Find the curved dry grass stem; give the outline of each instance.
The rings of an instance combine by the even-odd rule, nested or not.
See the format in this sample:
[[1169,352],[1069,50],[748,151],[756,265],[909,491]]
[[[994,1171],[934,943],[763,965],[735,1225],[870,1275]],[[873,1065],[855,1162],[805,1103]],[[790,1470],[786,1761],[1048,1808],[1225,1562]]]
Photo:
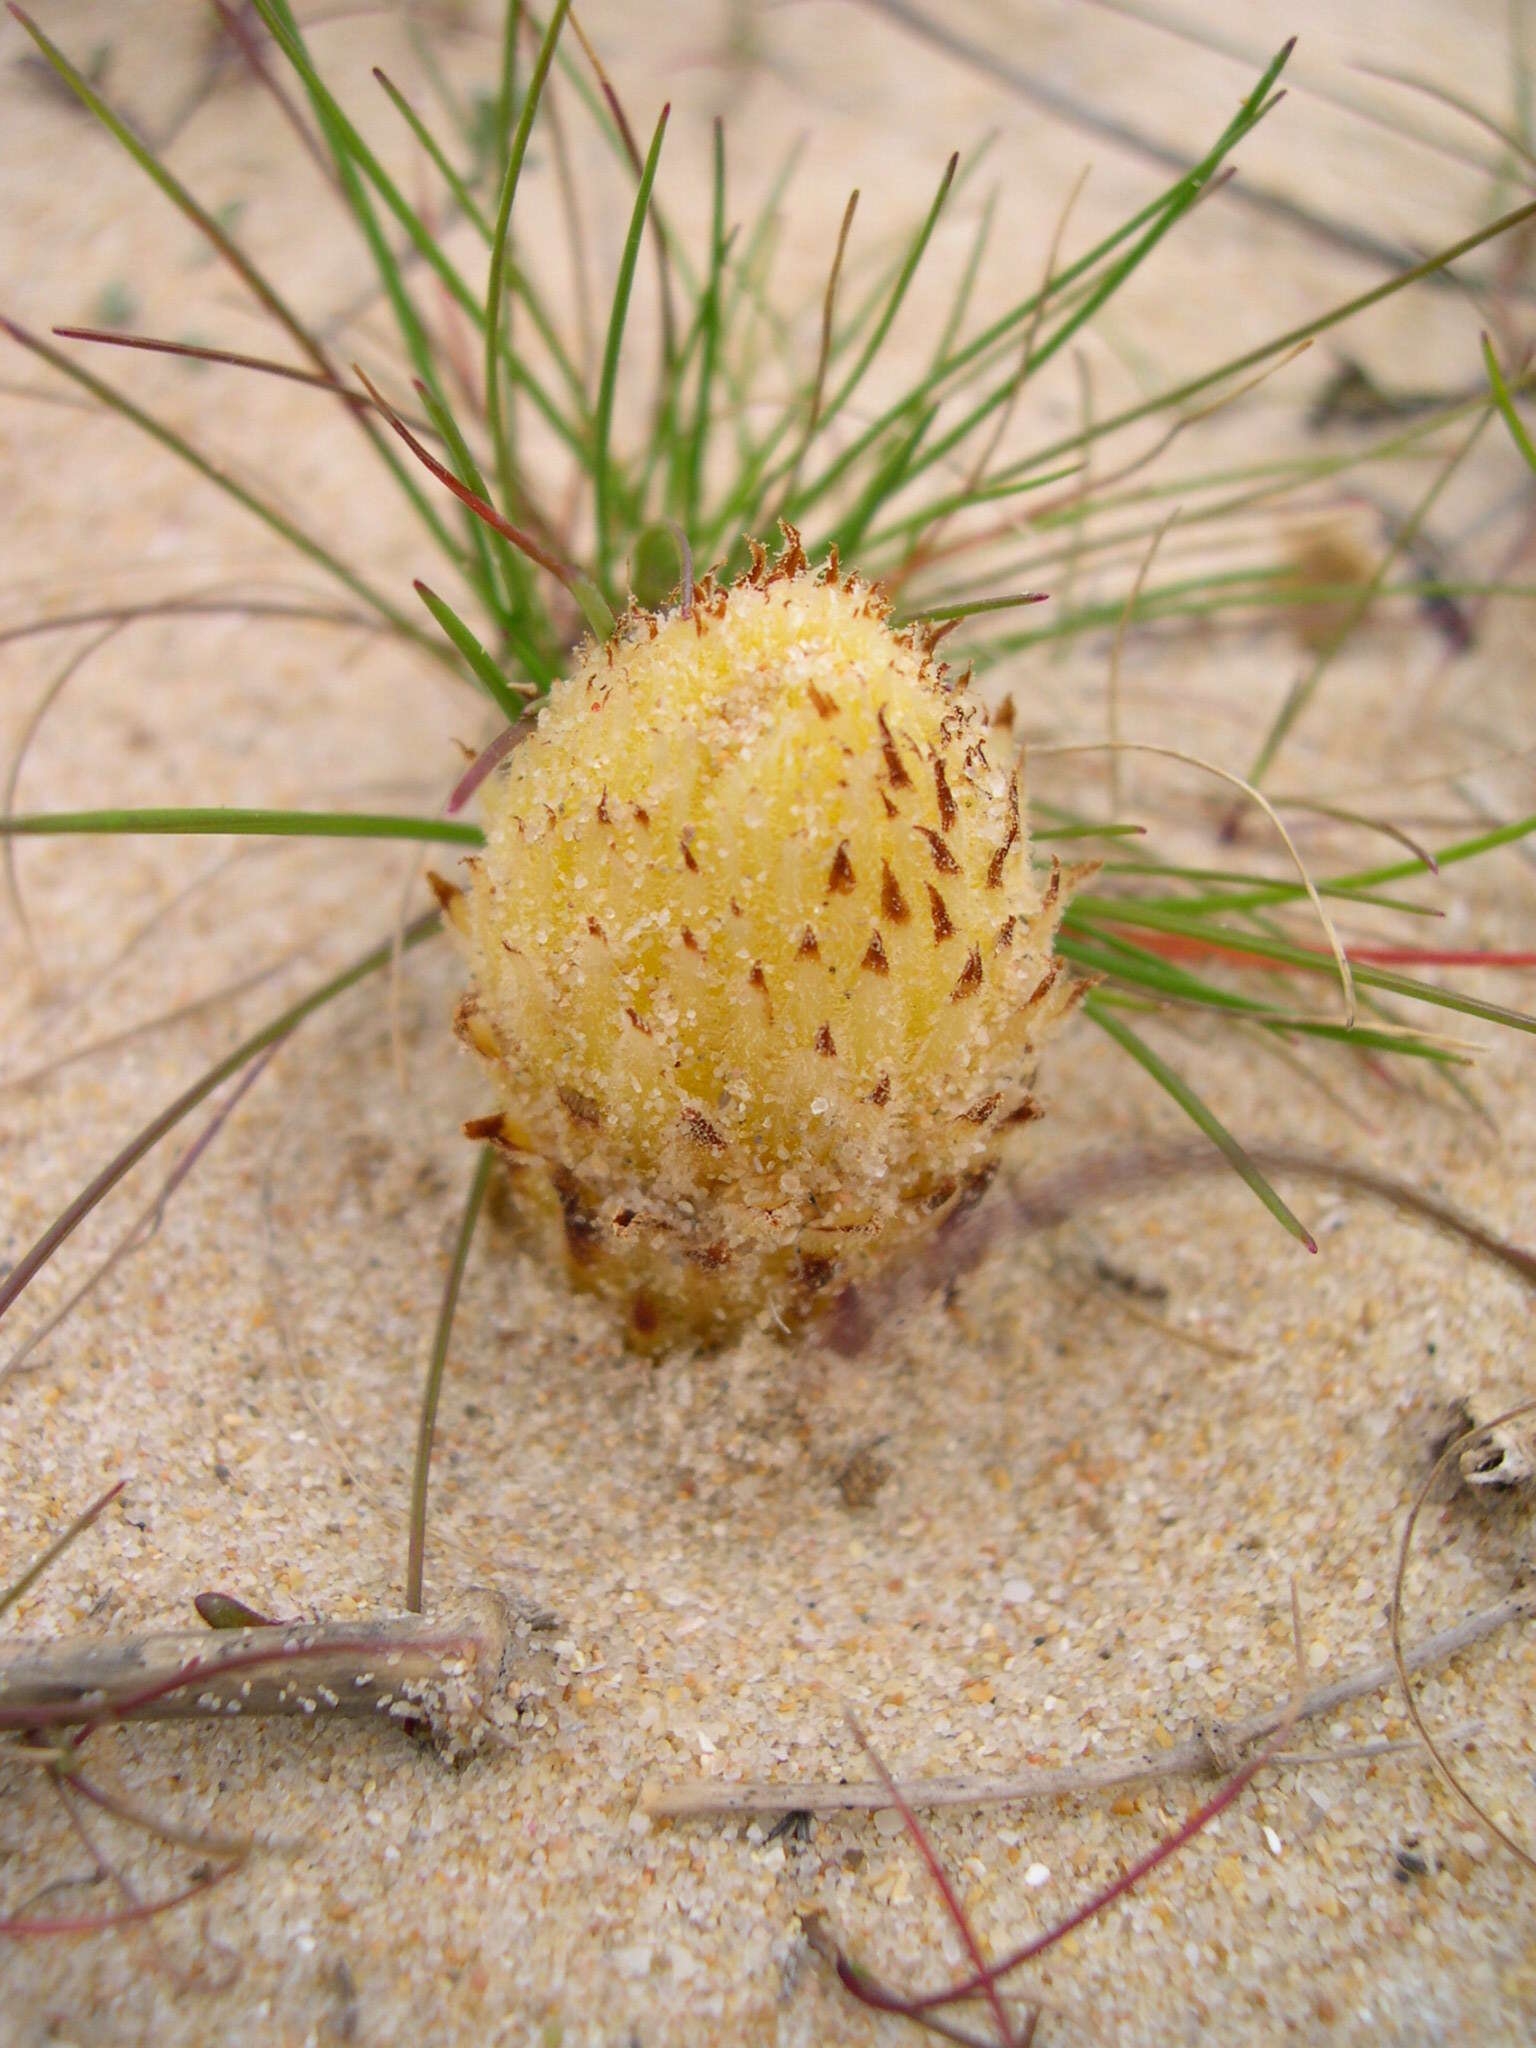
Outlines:
[[85,607],[0,628],[0,645],[81,627],[116,622],[125,624],[153,618],[238,616],[244,618],[275,618],[330,625],[383,635],[392,629],[387,622],[363,612],[351,612],[342,607],[286,600],[222,597],[214,594],[222,585],[214,584],[203,592],[116,606]]
[[[125,1911],[143,1911],[144,1902],[130,1879],[99,1847],[76,1803],[79,1790],[71,1773],[61,1767],[49,1773],[49,1783],[72,1831],[94,1863],[97,1881],[110,1883],[124,1902]],[[159,1914],[150,1912],[140,1924],[148,1942],[153,1965],[168,1978],[177,1992],[228,1989],[238,1973],[239,1962],[226,1950],[226,1968],[213,1977],[199,1960],[187,1969],[178,1968],[163,1947],[153,1925]],[[226,1867],[233,1869],[242,1858],[233,1857]]]
[[[0,799],[0,828],[7,824],[15,812],[20,776],[29,750],[54,704],[79,670],[122,629],[125,620],[114,619],[69,658],[55,674],[26,719],[10,761]],[[6,893],[19,928],[35,964],[42,966],[42,958],[20,889],[15,840],[7,832],[2,847]]]
[[[384,941],[264,1025],[203,1074],[143,1127],[75,1196],[0,1281],[0,1317],[7,1313],[77,1228],[144,1157],[209,1095],[264,1051],[288,1038],[309,1016],[389,962],[391,941]],[[407,931],[407,942],[414,944],[434,933],[441,922],[435,910],[414,921]]]
[[1446,1470],[1474,1443],[1484,1440],[1501,1428],[1536,1411],[1536,1397],[1518,1403],[1491,1419],[1456,1436],[1442,1451],[1413,1501],[1400,1541],[1391,1598],[1390,1623],[1393,1664],[1407,1712],[1436,1769],[1450,1790],[1526,1869],[1536,1874],[1536,1856],[1499,1822],[1465,1785],[1428,1729],[1410,1683],[1410,1666],[1402,1648],[1402,1612],[1405,1577],[1413,1538],[1420,1514]]
[[1431,849],[1392,820],[1375,817],[1335,803],[1294,796],[1276,796],[1271,800],[1277,805],[1358,827],[1390,838],[1423,864],[1427,872],[1436,876],[1440,873],[1438,860]]
[[[997,529],[998,535],[1020,529],[1021,524],[1038,524],[1047,516],[1121,484],[1155,464],[1180,435],[1251,394],[1254,390],[1286,369],[1313,346],[1311,338],[1297,341],[1274,361],[1202,405],[1178,415],[1151,446],[1116,469],[1103,474],[1094,473],[1087,462],[1079,482],[1053,499],[1039,501],[1026,522],[1017,516]],[[1085,430],[1079,438],[1087,448],[1092,408],[1084,397]],[[1086,376],[1086,365],[1082,365],[1079,376]]]
[[77,1045],[68,1052],[11,1073],[0,1073],[0,1097],[37,1088],[69,1069],[120,1049],[145,1037],[171,1029],[272,980],[313,949],[309,944],[300,944],[278,958],[213,989],[132,1024]]
[[106,1792],[76,1767],[68,1772],[68,1782],[73,1791],[115,1818],[151,1836],[168,1846],[183,1848],[210,1858],[239,1858],[251,1854],[260,1844],[255,1836],[217,1836],[160,1819],[116,1789]]
[[1137,751],[1176,760],[1212,775],[1240,791],[1261,808],[1283,842],[1314,909],[1338,969],[1344,1003],[1344,1028],[1353,1029],[1357,1016],[1354,979],[1342,941],[1292,837],[1270,800],[1253,784],[1235,772],[1185,750],[1146,741],[1105,741],[1101,742],[1031,744],[1026,750],[1029,755],[1066,755],[1092,752]]
[[1526,165],[1528,172],[1536,170],[1536,154],[1516,129],[1500,122],[1463,96],[1450,91],[1438,80],[1400,68],[1358,60],[1351,68],[1364,74],[1424,95],[1451,109],[1482,129]]
[[[1048,1228],[1064,1222],[1084,1204],[1133,1195],[1187,1174],[1211,1171],[1223,1163],[1204,1146],[1150,1146],[1100,1154],[1011,1194],[1008,1206],[1013,1219],[1027,1229]],[[1536,1253],[1503,1238],[1463,1211],[1409,1183],[1356,1163],[1300,1148],[1260,1143],[1250,1146],[1250,1155],[1267,1170],[1328,1182],[1364,1193],[1447,1232],[1491,1259],[1531,1287],[1536,1288]]]

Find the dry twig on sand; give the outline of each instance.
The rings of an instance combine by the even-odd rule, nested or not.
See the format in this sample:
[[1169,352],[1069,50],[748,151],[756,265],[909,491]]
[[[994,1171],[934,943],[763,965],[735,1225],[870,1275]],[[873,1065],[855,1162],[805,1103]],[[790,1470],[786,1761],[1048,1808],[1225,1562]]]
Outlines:
[[0,1732],[40,1731],[132,1720],[318,1715],[383,1716],[428,1734],[451,1757],[466,1755],[496,1736],[491,1708],[505,1697],[528,1637],[545,1618],[519,1616],[501,1595],[480,1588],[465,1594],[450,1617],[402,1616],[358,1622],[291,1622],[198,1633],[183,1632],[92,1642],[10,1644],[0,1656]]
[[[1009,1776],[966,1775],[902,1780],[903,1797],[915,1808],[973,1807],[1002,1803],[1038,1803],[1105,1792],[1138,1783],[1230,1771],[1245,1749],[1271,1736],[1282,1724],[1316,1719],[1398,1683],[1398,1666],[1389,1658],[1365,1666],[1305,1696],[1299,1706],[1283,1701],[1234,1723],[1210,1727],[1167,1750],[1054,1769],[1043,1768]],[[648,1788],[641,1803],[654,1819],[672,1819],[729,1815],[882,1810],[893,1805],[886,1785],[873,1781],[730,1782],[698,1781]],[[1409,1673],[1431,1669],[1511,1623],[1536,1615],[1536,1590],[1513,1595],[1432,1636],[1404,1654],[1404,1666]],[[1298,1760],[1280,1752],[1267,1760],[1274,1768]],[[1338,1752],[1340,1759],[1360,1755],[1360,1751]]]

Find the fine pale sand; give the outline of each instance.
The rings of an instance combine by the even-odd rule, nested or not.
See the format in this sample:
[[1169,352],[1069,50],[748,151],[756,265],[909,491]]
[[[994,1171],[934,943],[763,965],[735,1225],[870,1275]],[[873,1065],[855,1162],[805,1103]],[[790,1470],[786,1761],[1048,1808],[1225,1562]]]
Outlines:
[[[869,1775],[844,1719],[854,1713],[904,1781],[1159,1753],[1283,1698],[1293,1682],[1289,1586],[1298,1586],[1309,1685],[1379,1660],[1403,1519],[1448,1432],[1531,1391],[1528,1299],[1502,1270],[1359,1195],[1287,1183],[1321,1243],[1309,1259],[1230,1177],[1204,1175],[997,1240],[952,1290],[893,1311],[859,1357],[754,1337],[721,1354],[641,1363],[492,1223],[470,1266],[437,1436],[428,1608],[451,1613],[474,1585],[557,1617],[512,1676],[522,1724],[459,1770],[391,1728],[315,1720],[124,1730],[89,1743],[92,1776],[180,1827],[264,1843],[212,1896],[137,1933],[9,1944],[0,1954],[0,2038],[13,2043],[862,2043],[904,2038],[850,2004],[800,1932],[812,1908],[874,1969],[924,1985],[962,1968],[961,1949],[894,1814],[831,1816],[774,1838],[767,1820],[652,1821],[654,1787]],[[410,1454],[424,1357],[470,1159],[457,1120],[486,1107],[448,1033],[455,966],[440,948],[407,964],[395,1014],[380,983],[306,1027],[247,1097],[153,1235],[0,1392],[1,1579],[117,1477],[124,1496],[5,1620],[15,1638],[115,1637],[192,1624],[192,1596],[219,1587],[272,1614],[351,1620],[401,1611]],[[1519,2042],[1536,2026],[1536,1932],[1529,1881],[1412,1749],[1280,1770],[1032,1977],[1048,2042]],[[1153,193],[1163,173],[1045,115],[869,6],[632,8],[604,0],[586,21],[642,128],[670,94],[669,201],[684,231],[704,230],[709,115],[727,113],[742,215],[797,131],[808,134],[777,273],[800,362],[813,361],[821,281],[848,185],[860,184],[857,284],[931,193],[949,147],[998,138],[935,248],[934,278],[955,277],[990,180],[1002,196],[977,314],[1032,287],[1079,169],[1094,164],[1064,240],[1076,251]],[[0,1097],[0,1257],[13,1260],[127,1134],[263,1017],[388,928],[411,882],[399,851],[83,839],[22,848],[35,957],[8,914],[0,941],[5,1070],[11,1076],[271,969],[220,1004]],[[124,629],[73,677],[21,774],[18,805],[437,802],[478,729],[463,694],[357,631],[220,617]],[[5,622],[175,592],[325,589],[237,510],[17,350],[0,362]],[[0,31],[3,310],[37,328],[116,315],[141,330],[275,353],[284,343],[130,164],[40,84],[13,22]],[[1284,752],[1273,788],[1359,804],[1442,843],[1474,804],[1505,817],[1531,810],[1529,614],[1504,604],[1462,658],[1403,605],[1367,623]],[[1473,1022],[1481,1114],[1320,1048],[1292,1067],[1238,1034],[1149,1026],[1246,1138],[1309,1145],[1401,1177],[1521,1239],[1536,1130],[1528,1041]],[[1082,346],[1053,365],[1016,434],[1052,438],[1153,392],[1379,281],[1380,268],[1222,196],[1202,208]],[[277,493],[403,606],[431,558],[345,420],[296,387],[95,354],[89,364]],[[1107,1797],[936,1816],[932,1833],[983,1942],[995,1951],[1056,1919],[1179,1822],[1213,1779]],[[1102,9],[967,0],[944,17],[985,49],[1183,148],[1217,132],[1254,70]],[[1515,202],[1475,172],[1299,89],[1242,152],[1242,177],[1427,252]],[[1410,65],[1504,116],[1512,94],[1502,3],[1266,4],[1205,15],[1265,49],[1300,27],[1297,79],[1390,105],[1473,154],[1496,146],[1442,108],[1362,77],[1354,60]],[[233,77],[185,124],[172,158],[314,318],[356,303],[366,272],[271,104]],[[1284,630],[1173,625],[1131,635],[1121,676],[1124,731],[1240,767],[1307,655]],[[1533,1636],[1517,1623],[1420,1681],[1418,1698],[1496,1817],[1529,1842],[1536,1830]],[[1410,1641],[1501,1600],[1520,1580],[1531,1532],[1521,1491],[1460,1486],[1426,1510],[1407,1600]],[[1052,1051],[1021,1183],[1180,1127],[1150,1086],[1081,1022]],[[38,18],[83,58],[110,35],[112,90],[153,129],[183,104],[205,53],[200,10],[149,0],[90,10],[37,0]],[[0,1911],[90,1915],[119,1905],[41,1773],[11,1754],[0,1777]],[[1425,290],[1370,315],[1347,341],[1388,387],[1474,387],[1480,312],[1458,293]],[[1450,947],[1532,946],[1532,868],[1518,849],[1411,889],[1445,918],[1392,931]],[[1291,448],[1333,360],[1327,344],[1169,451],[1161,474],[1190,474]],[[1520,465],[1496,423],[1431,520],[1462,574],[1508,555]],[[1009,679],[1028,733],[1101,737],[1111,634],[1031,655]],[[1210,866],[1222,798],[1191,769],[1143,757],[1126,766],[1119,805]],[[94,1220],[7,1323],[7,1347],[62,1301],[156,1197],[175,1144]],[[398,21],[350,14],[318,34],[352,104],[373,108],[370,62],[415,76]],[[80,633],[3,648],[0,747],[9,755]],[[1422,458],[1372,468],[1348,514],[1372,546],[1433,479]],[[1344,1749],[1409,1733],[1390,1687],[1311,1725],[1294,1746]],[[198,1864],[95,1820],[91,1831],[145,1897],[177,1889]],[[1162,576],[1276,541],[1278,521],[1169,537]],[[1323,864],[1393,858],[1389,844],[1292,812],[1304,850]],[[1032,783],[1108,803],[1102,764],[1040,759]],[[471,32],[444,46],[459,82],[491,75],[494,44]],[[387,323],[377,307],[337,347],[387,367]],[[369,119],[413,191],[426,185],[382,105]],[[594,253],[611,265],[628,201],[595,211]],[[543,156],[534,186],[556,279],[563,259]],[[921,305],[893,339],[910,363],[933,341]],[[1493,999],[1531,1003],[1528,974],[1479,982]],[[572,121],[577,175],[614,187]],[[1239,853],[1271,857],[1259,819]]]

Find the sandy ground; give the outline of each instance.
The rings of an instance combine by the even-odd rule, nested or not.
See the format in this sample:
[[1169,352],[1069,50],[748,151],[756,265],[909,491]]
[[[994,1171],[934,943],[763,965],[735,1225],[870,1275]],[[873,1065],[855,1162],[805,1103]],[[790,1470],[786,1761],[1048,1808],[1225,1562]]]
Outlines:
[[[1176,1184],[997,1247],[951,1295],[891,1319],[861,1358],[753,1338],[722,1355],[637,1364],[598,1315],[489,1234],[470,1270],[439,1433],[427,1595],[442,1612],[475,1584],[558,1618],[515,1682],[532,1700],[512,1743],[455,1771],[390,1729],[305,1723],[127,1731],[92,1742],[92,1769],[159,1816],[268,1843],[207,1900],[138,1934],[10,1945],[0,1956],[4,2042],[879,2043],[904,2032],[851,2006],[799,1931],[812,1907],[871,1965],[924,1983],[960,1966],[959,1945],[894,1817],[821,1817],[801,1839],[738,1820],[653,1825],[644,1788],[687,1781],[864,1775],[843,1715],[856,1713],[902,1777],[1059,1765],[1169,1746],[1287,1692],[1294,1578],[1314,1684],[1386,1653],[1385,1610],[1403,1518],[1454,1418],[1531,1392],[1528,1301],[1500,1271],[1363,1199],[1296,1187],[1322,1251],[1310,1260],[1229,1180]],[[454,963],[424,954],[404,977],[405,1094],[377,990],[328,1012],[284,1051],[140,1252],[0,1392],[0,1529],[9,1570],[116,1477],[124,1498],[7,1619],[17,1637],[186,1626],[195,1592],[222,1586],[270,1613],[350,1618],[399,1612],[417,1389],[467,1162],[456,1120],[482,1106],[445,1033]],[[1516,2042],[1536,2028],[1536,1925],[1529,1882],[1412,1751],[1276,1772],[1129,1900],[1063,1944],[1033,1978],[1048,2042]],[[255,1022],[387,925],[408,878],[399,856],[147,841],[26,847],[20,865],[42,962],[0,928],[6,1071],[14,1075],[278,963],[260,987],[0,1098],[0,1256],[13,1259],[116,1144]],[[949,148],[993,131],[1000,227],[985,294],[1032,282],[1079,168],[1095,165],[1070,231],[1079,245],[1155,189],[1156,173],[854,5],[649,12],[605,0],[587,21],[641,120],[674,97],[674,208],[701,221],[709,116],[728,114],[744,200],[798,130],[810,137],[786,235],[785,289],[813,349],[815,293],[849,180],[861,184],[870,243],[923,205]],[[447,687],[355,633],[221,619],[124,631],[83,666],[24,769],[21,804],[401,801],[447,786],[467,714]],[[233,508],[13,350],[0,361],[5,620],[227,582],[316,589]],[[127,291],[139,328],[256,348],[273,341],[140,175],[20,66],[23,37],[0,30],[0,263],[5,310],[35,326],[101,317],[103,293]],[[1290,747],[1275,785],[1312,794],[1368,789],[1430,833],[1457,805],[1445,787],[1398,784],[1530,744],[1529,624],[1509,607],[1455,664],[1421,620],[1369,628]],[[1395,1172],[1520,1237],[1536,1132],[1528,1043],[1475,1025],[1485,1119],[1323,1057],[1331,1097],[1233,1037],[1195,1041],[1201,1083],[1246,1136],[1310,1143]],[[1085,350],[1100,412],[1376,282],[1372,264],[1220,200],[1170,246]],[[98,366],[254,474],[395,592],[427,562],[342,423],[304,393],[141,361]],[[1198,1793],[1184,1782],[1116,1798],[944,1815],[932,1831],[984,1942],[1001,1946],[1049,1923],[1180,1820]],[[1216,128],[1252,72],[1100,9],[969,3],[947,18],[986,47],[1182,146]],[[1497,203],[1478,174],[1298,90],[1243,154],[1244,174],[1420,250],[1463,234]],[[347,304],[364,279],[269,106],[231,82],[183,130],[173,156],[313,315]],[[1256,46],[1302,29],[1299,80],[1375,95],[1351,60],[1410,63],[1501,112],[1510,92],[1503,6],[1295,4],[1238,11]],[[1125,662],[1126,730],[1240,763],[1302,657],[1283,633],[1145,634]],[[1536,1831],[1536,1650],[1516,1628],[1436,1671],[1419,1696],[1497,1816]],[[1462,1490],[1432,1504],[1408,1598],[1411,1636],[1498,1601],[1525,1568],[1531,1521],[1518,1493]],[[1055,1055],[1028,1175],[1177,1126],[1151,1091],[1083,1027]],[[110,37],[112,89],[149,121],[166,120],[198,74],[200,11],[146,0],[99,9],[39,1],[37,15],[79,55]],[[17,1761],[0,1778],[0,1905],[90,1914],[110,1901],[40,1774]],[[1475,380],[1477,311],[1448,291],[1383,308],[1352,339],[1378,376],[1410,387]],[[1421,891],[1449,945],[1533,944],[1532,869],[1513,851]],[[1316,352],[1187,450],[1189,468],[1287,444],[1327,368]],[[1033,726],[1101,732],[1107,640],[1009,678]],[[72,1246],[14,1319],[18,1330],[63,1300],[160,1185],[153,1168]],[[1129,798],[1209,856],[1212,805],[1186,770],[1136,766]],[[0,743],[7,755],[75,637],[3,649]],[[1519,487],[1518,466],[1495,430],[1436,518],[1454,536]],[[395,22],[361,18],[325,32],[350,97],[366,105],[368,61],[411,62]],[[1318,1748],[1403,1737],[1402,1701],[1383,1691],[1309,1730]],[[100,1826],[142,1890],[174,1889],[194,1863]],[[1469,785],[1503,816],[1531,810],[1529,768],[1505,761]],[[1079,384],[1063,362],[1025,426],[1072,430]],[[953,274],[988,180],[978,177],[936,253]],[[448,50],[457,77],[487,74],[491,46],[471,36]],[[1372,481],[1399,508],[1428,484],[1422,464]],[[1418,100],[1417,118],[1469,148],[1477,133]],[[1529,1003],[1529,979],[1503,974],[1486,992]]]

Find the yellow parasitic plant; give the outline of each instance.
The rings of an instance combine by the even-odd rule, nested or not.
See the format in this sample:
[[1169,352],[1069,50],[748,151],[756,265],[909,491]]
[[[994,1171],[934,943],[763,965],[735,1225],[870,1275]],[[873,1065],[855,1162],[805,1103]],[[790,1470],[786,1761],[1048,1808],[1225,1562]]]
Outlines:
[[459,1035],[488,1064],[501,1106],[467,1130],[498,1145],[512,1170],[517,1209],[533,1242],[620,1309],[638,1347],[726,1337],[756,1318],[787,1329],[975,1197],[994,1172],[1009,1134],[1037,1113],[1032,1089],[1040,1044],[1073,997],[1051,949],[1064,895],[1060,865],[1033,867],[1015,743],[933,654],[940,628],[891,625],[886,597],[835,561],[810,569],[793,529],[775,562],[754,546],[751,569],[727,587],[706,579],[679,610],[629,610],[605,645],[588,641],[525,739],[484,786],[486,850],[469,860],[466,890],[439,889],[465,942],[473,981],[458,1010]]

